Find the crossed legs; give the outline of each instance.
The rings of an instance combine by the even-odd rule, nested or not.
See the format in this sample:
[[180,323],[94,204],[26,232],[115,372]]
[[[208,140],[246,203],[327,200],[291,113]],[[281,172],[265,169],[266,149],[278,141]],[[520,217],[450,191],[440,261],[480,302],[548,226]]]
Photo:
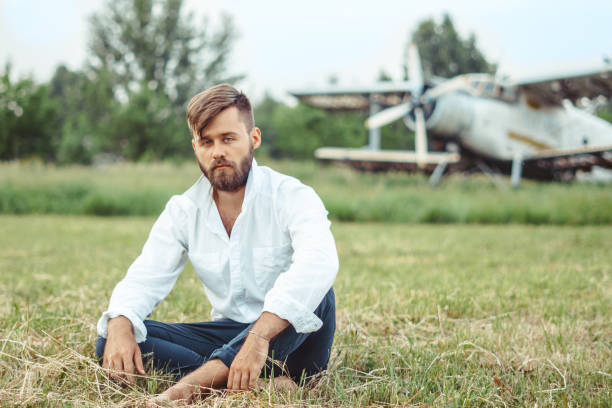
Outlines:
[[[210,382],[210,387],[221,387],[225,385],[230,366],[236,354],[240,349],[251,325],[226,319],[211,322],[191,323],[165,323],[148,320],[144,322],[147,329],[147,340],[139,345],[145,364],[149,363],[154,367],[176,375],[179,379],[198,369],[198,378],[206,383]],[[284,362],[284,370],[273,364],[269,364],[265,372],[278,377],[287,374],[296,382],[326,369],[335,330],[335,302],[332,288],[314,312],[323,322],[323,326],[315,333],[297,333],[291,325],[270,342],[270,357]],[[106,339],[99,337],[96,346],[96,353],[100,359],[103,355]]]

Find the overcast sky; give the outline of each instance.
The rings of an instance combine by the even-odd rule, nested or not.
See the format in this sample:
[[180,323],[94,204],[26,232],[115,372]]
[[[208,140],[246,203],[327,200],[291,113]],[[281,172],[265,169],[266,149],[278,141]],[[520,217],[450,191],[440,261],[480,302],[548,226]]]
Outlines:
[[[490,1],[441,1],[369,0],[252,1],[186,0],[186,8],[209,16],[215,23],[220,12],[225,11],[233,17],[241,35],[234,47],[231,68],[232,73],[245,73],[248,77],[238,86],[257,98],[267,89],[279,98],[289,89],[325,83],[331,75],[337,75],[342,84],[361,84],[373,82],[381,68],[399,80],[405,42],[421,20],[431,17],[439,19],[445,11],[451,15],[458,30],[463,35],[475,32],[480,47],[489,59],[499,63],[504,74],[517,75],[569,67],[580,67],[600,63],[604,55],[612,56],[612,2],[591,0],[577,1],[522,0],[501,2]],[[58,64],[63,63],[74,69],[79,68],[85,59],[88,34],[87,17],[103,7],[105,0],[0,0],[0,61],[3,65],[9,58],[17,75],[33,74],[37,80],[48,80]]]

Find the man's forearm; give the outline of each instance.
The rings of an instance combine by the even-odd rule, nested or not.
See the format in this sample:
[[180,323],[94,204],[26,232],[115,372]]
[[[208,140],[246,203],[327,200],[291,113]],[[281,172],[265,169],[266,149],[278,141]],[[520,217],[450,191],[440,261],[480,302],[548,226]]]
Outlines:
[[279,334],[291,324],[288,321],[279,317],[276,314],[264,311],[259,318],[253,325],[251,330],[259,335],[264,337],[268,339],[272,339]]

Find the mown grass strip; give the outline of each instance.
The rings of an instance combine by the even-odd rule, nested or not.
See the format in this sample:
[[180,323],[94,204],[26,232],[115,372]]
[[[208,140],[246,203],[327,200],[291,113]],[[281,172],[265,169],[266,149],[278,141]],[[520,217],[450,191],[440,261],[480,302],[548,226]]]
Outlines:
[[[449,176],[436,189],[428,185],[426,177],[401,173],[364,174],[341,166],[322,165],[312,162],[271,161],[264,158],[261,162],[295,177],[314,187],[323,200],[332,218],[339,221],[442,224],[463,223],[487,224],[580,225],[612,224],[612,186],[580,183],[569,184],[524,182],[520,189],[500,188],[483,176]],[[59,214],[117,216],[157,216],[171,196],[185,191],[199,176],[199,169],[191,162],[176,164],[167,163],[145,164],[118,164],[102,167],[59,167],[13,163],[0,165],[0,214]]]

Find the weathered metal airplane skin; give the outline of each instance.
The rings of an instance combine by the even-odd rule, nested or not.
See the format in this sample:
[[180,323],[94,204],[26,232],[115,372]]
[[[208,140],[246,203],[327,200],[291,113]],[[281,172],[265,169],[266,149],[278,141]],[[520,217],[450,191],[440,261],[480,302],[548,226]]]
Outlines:
[[[569,104],[535,109],[521,102],[513,103],[500,100],[478,98],[465,93],[456,92],[440,96],[426,121],[426,126],[434,138],[454,139],[473,152],[489,158],[512,161],[519,154],[526,158],[540,151],[558,149],[612,145],[612,125],[606,121],[578,109]],[[408,116],[405,123],[413,132],[416,128],[414,118]]]
[[[414,80],[396,83],[381,83],[359,88],[335,88],[290,92],[304,102],[330,110],[369,110],[371,115],[365,124],[370,130],[370,144],[363,149],[321,148],[314,154],[321,159],[348,161],[360,168],[380,169],[385,167],[436,170],[438,179],[445,169],[466,169],[473,162],[488,162],[503,171],[511,171],[516,185],[521,175],[538,178],[565,180],[572,179],[577,170],[589,171],[595,166],[612,169],[612,124],[575,107],[574,102],[612,97],[612,68],[609,64],[589,71],[576,72],[563,76],[540,77],[511,82],[499,81],[489,74],[468,74],[435,83],[424,83],[418,55],[414,46],[409,63]],[[415,151],[380,151],[380,127],[402,118],[407,127],[415,132]],[[429,152],[428,133],[433,137],[434,145],[443,146],[442,151]]]

